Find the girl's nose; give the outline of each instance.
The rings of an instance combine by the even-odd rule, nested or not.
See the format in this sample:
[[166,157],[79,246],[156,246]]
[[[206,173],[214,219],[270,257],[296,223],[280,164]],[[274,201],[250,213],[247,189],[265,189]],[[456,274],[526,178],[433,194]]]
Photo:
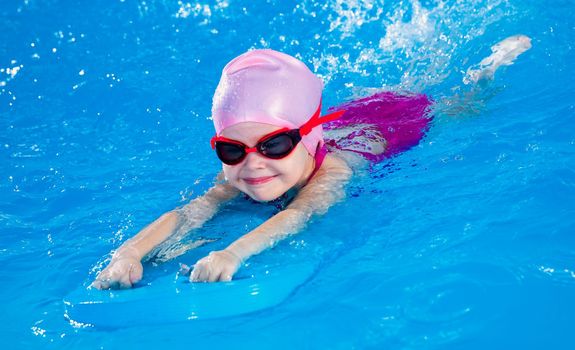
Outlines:
[[266,167],[265,166],[266,158],[257,152],[250,152],[252,153],[248,153],[244,161],[245,165],[244,164],[245,167],[257,169]]

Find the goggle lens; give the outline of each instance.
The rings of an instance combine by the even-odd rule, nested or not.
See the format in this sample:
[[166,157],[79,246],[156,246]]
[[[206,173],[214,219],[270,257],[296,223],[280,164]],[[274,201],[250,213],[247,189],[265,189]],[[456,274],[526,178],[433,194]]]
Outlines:
[[295,147],[294,140],[291,136],[287,134],[280,134],[269,139],[265,141],[258,145],[258,151],[262,154],[270,158],[277,159],[283,158],[289,154]]
[[216,142],[216,152],[219,159],[226,164],[230,165],[234,165],[239,163],[243,160],[246,155],[246,153],[243,147],[239,145],[231,143],[223,142]]

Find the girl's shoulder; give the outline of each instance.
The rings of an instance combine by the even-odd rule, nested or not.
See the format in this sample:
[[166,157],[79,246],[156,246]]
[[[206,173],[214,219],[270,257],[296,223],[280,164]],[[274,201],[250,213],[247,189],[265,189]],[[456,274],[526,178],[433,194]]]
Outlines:
[[319,170],[317,175],[328,174],[338,174],[342,175],[351,176],[352,172],[352,169],[349,162],[343,156],[338,154],[328,153],[325,158]]
[[357,155],[353,154],[349,154],[349,152],[329,152],[326,156],[319,171],[334,172],[347,172],[352,173],[352,168],[354,168],[358,162],[365,163],[365,160],[361,157]]

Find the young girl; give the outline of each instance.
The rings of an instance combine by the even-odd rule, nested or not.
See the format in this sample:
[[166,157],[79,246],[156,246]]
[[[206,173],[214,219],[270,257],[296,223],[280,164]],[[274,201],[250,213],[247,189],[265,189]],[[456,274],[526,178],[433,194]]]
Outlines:
[[[126,242],[113,253],[110,263],[97,277],[91,285],[99,289],[129,288],[142,279],[143,272],[142,259],[156,247],[178,232],[186,232],[200,227],[215,215],[221,205],[243,193],[255,201],[266,202],[282,198],[289,203],[285,208],[255,229],[239,238],[223,250],[215,251],[195,263],[189,279],[194,282],[230,281],[246,259],[274,245],[281,240],[300,231],[313,215],[325,213],[332,205],[344,197],[344,188],[353,173],[349,165],[354,155],[376,161],[388,157],[416,144],[423,135],[430,120],[426,115],[430,102],[424,95],[403,96],[391,93],[382,93],[341,106],[331,114],[320,116],[323,83],[302,62],[288,55],[271,50],[254,50],[237,57],[225,66],[213,100],[212,113],[216,134],[211,140],[212,147],[223,164],[223,171],[218,176],[216,184],[204,194],[183,207],[166,213]],[[500,65],[511,64],[513,59],[530,47],[530,39],[524,36],[516,36],[504,40],[492,48],[493,54],[481,62],[478,70],[468,72],[468,77],[474,82],[491,78]],[[329,122],[327,128],[333,137],[324,142],[322,124]]]

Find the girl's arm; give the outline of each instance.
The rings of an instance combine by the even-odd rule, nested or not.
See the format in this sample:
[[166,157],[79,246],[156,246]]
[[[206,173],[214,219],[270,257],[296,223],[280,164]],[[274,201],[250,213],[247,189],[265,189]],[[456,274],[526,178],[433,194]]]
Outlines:
[[[99,289],[120,288],[129,288],[140,280],[143,274],[143,268],[141,261],[149,252],[176,232],[188,231],[195,228],[199,228],[216,214],[221,204],[235,197],[240,191],[226,183],[218,183],[207,191],[204,195],[194,199],[188,204],[181,208],[166,213],[150,224],[133,237],[125,242],[113,253],[111,261],[106,268],[99,273],[92,286]],[[219,174],[218,180],[223,179],[223,174]]]
[[332,155],[327,155],[320,169],[307,185],[301,189],[297,196],[287,208],[274,216],[253,230],[232,243],[224,250],[212,252],[206,257],[197,261],[190,277],[191,281],[229,281],[239,268],[242,262],[251,256],[271,247],[284,238],[301,230],[312,215],[325,213],[331,205],[344,197],[344,186],[352,175],[352,171],[344,161]]

